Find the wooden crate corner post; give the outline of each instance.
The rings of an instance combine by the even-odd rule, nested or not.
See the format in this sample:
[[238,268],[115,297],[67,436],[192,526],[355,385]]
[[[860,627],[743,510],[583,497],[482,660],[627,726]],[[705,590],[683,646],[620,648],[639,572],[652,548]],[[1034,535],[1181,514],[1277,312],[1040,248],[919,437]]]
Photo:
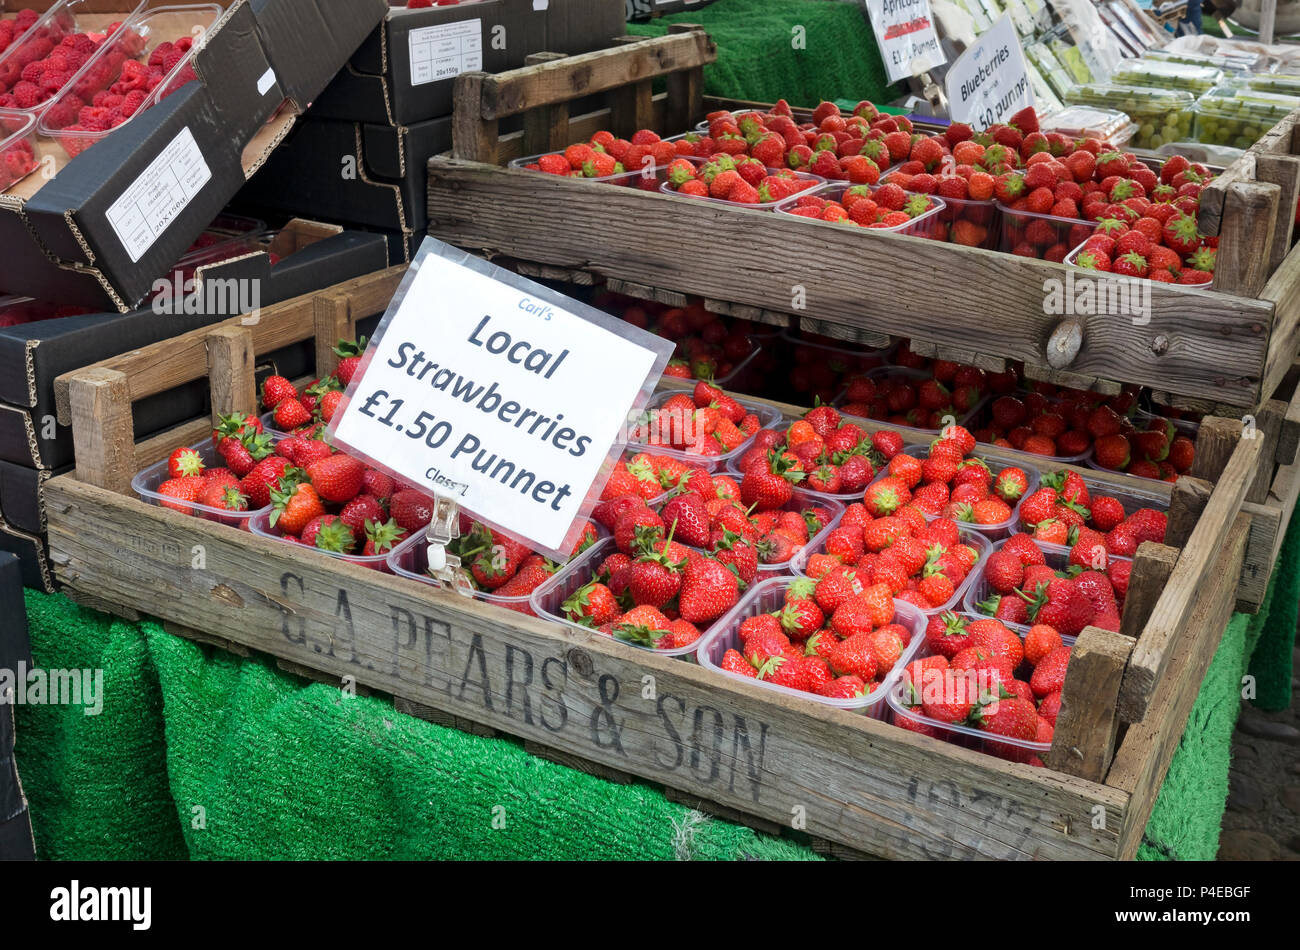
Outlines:
[[120,494],[128,494],[134,471],[134,434],[131,393],[128,376],[120,371],[99,367],[90,367],[77,372],[68,382],[77,480]]

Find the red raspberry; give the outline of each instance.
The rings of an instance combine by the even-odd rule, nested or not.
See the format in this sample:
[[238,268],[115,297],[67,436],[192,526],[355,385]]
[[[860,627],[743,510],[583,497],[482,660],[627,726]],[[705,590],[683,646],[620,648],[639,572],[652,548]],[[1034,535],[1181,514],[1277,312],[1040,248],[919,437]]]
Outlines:
[[21,74],[22,80],[30,83],[39,84],[42,77],[47,67],[45,61],[37,61],[29,63],[23,67]]
[[164,56],[175,47],[170,41],[165,41],[154,48],[147,60],[148,66],[158,66],[162,64]]
[[164,73],[170,73],[173,68],[184,58],[185,54],[179,50],[173,48],[163,59],[163,67]]
[[44,93],[46,93],[46,98],[59,92],[71,79],[71,74],[51,70],[47,70],[42,79],[40,86]]
[[141,91],[135,90],[126,95],[121,106],[121,112],[123,116],[128,118],[134,115],[143,105],[147,95]]
[[39,104],[44,98],[39,87],[30,82],[21,81],[13,89],[13,96],[19,109],[29,109]]

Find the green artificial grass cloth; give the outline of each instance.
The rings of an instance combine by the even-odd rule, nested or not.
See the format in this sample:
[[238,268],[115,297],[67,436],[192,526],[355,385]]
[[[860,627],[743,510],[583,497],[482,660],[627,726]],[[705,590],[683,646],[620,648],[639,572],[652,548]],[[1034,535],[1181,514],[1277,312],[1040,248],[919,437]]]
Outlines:
[[672,22],[699,23],[709,32],[717,47],[717,62],[705,67],[705,95],[772,103],[783,97],[796,106],[812,106],[823,100],[844,99],[888,102],[906,91],[902,84],[889,85],[872,29],[860,4],[823,0],[723,0],[710,6],[628,26],[629,33],[649,36],[664,35]]
[[[512,739],[477,737],[397,713],[383,700],[343,695],[337,688],[304,682],[262,659],[244,659],[171,636],[155,622],[127,623],[81,608],[65,598],[28,591],[27,602],[34,662],[45,668],[103,668],[105,708],[98,717],[69,706],[18,706],[17,758],[30,803],[39,856],[50,859],[720,859],[794,860],[818,858],[806,846],[693,812],[646,785],[613,783],[529,755]],[[1257,616],[1235,615],[1218,647],[1150,819],[1138,857],[1145,860],[1213,859],[1226,797],[1230,742],[1247,664],[1258,679],[1260,704],[1279,703],[1282,683],[1290,693],[1290,663],[1300,589],[1296,568],[1300,531],[1291,525],[1264,609]]]

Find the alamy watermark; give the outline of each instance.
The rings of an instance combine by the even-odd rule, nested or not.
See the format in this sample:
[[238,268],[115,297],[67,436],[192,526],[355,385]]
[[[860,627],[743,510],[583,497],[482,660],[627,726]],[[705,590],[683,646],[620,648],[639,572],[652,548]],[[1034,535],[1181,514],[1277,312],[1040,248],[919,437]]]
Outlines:
[[199,279],[185,276],[184,272],[177,270],[171,274],[158,278],[152,286],[152,310],[160,316],[210,314],[244,315],[244,324],[255,324],[260,317],[261,280],[257,278],[217,278]]
[[0,704],[27,705],[63,705],[83,707],[83,714],[88,716],[99,715],[103,709],[103,669],[49,669],[30,667],[20,660],[15,669],[0,667]]
[[1135,326],[1147,325],[1151,317],[1151,282],[1144,279],[1100,272],[1081,274],[1073,270],[1066,270],[1065,279],[1049,278],[1043,281],[1044,313],[1049,315],[1078,316],[1129,316]]

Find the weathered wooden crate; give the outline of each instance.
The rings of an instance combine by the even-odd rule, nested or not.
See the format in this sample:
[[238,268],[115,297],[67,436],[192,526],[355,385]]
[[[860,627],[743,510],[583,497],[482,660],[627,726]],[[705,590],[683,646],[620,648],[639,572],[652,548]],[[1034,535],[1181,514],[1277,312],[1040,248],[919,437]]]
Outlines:
[[[771,323],[798,317],[832,336],[900,335],[986,365],[1022,360],[1030,377],[1101,389],[1134,382],[1209,406],[1256,407],[1271,395],[1294,358],[1300,338],[1300,254],[1291,254],[1289,224],[1300,166],[1290,152],[1294,115],[1266,137],[1279,151],[1234,165],[1206,199],[1211,208],[1221,195],[1218,222],[1205,221],[1222,240],[1213,290],[1150,283],[1150,319],[1121,316],[1066,316],[1046,312],[1047,281],[1066,282],[1067,266],[917,238],[825,226],[761,211],[499,167],[506,157],[582,141],[607,123],[617,131],[655,124],[664,132],[686,131],[705,111],[697,77],[703,55],[678,62],[652,56],[650,43],[709,41],[696,27],[677,34],[490,76],[469,73],[459,78],[453,153],[429,160],[429,233],[462,247],[723,302],[769,314]],[[565,103],[597,89],[615,91],[623,103],[603,114],[570,117]],[[547,116],[531,125],[546,135],[497,137],[497,118],[520,113]],[[666,74],[670,90],[659,100],[651,95],[650,78]]]
[[236,319],[75,372],[65,381],[78,452],[77,474],[52,479],[47,486],[51,558],[60,585],[74,599],[127,616],[156,615],[173,631],[229,647],[270,653],[292,669],[393,695],[399,707],[477,731],[498,730],[523,738],[538,753],[601,774],[659,782],[675,797],[770,830],[797,828],[832,853],[859,852],[894,858],[1132,858],[1203,675],[1234,603],[1251,520],[1239,510],[1265,451],[1263,438],[1223,443],[1222,470],[1204,473],[1217,481],[1179,548],[1148,543],[1139,551],[1121,633],[1085,629],[1071,665],[1048,769],[1014,764],[807,701],[770,696],[689,663],[664,658],[596,634],[582,633],[142,502],[127,494],[130,473],[207,432],[207,418],[143,445],[132,444],[131,401],[179,382],[210,377],[215,412],[252,408],[254,358],[277,345],[314,338],[326,368],[329,347],[357,318],[382,310],[401,276],[399,267],[263,311],[253,326]]

